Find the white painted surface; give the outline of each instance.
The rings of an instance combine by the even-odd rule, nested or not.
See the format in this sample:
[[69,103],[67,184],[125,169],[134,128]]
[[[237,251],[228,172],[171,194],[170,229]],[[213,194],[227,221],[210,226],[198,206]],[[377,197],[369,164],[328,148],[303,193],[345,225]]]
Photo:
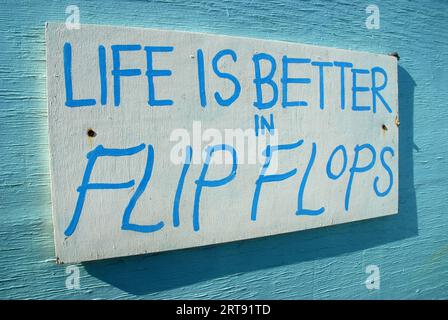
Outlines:
[[[270,235],[395,214],[398,210],[398,127],[394,124],[398,109],[397,90],[397,63],[394,57],[290,43],[190,33],[118,27],[81,26],[80,30],[67,30],[64,24],[47,24],[47,69],[53,211],[56,253],[59,261],[67,263],[191,247]],[[179,206],[180,226],[173,228],[173,204],[182,166],[170,160],[170,155],[177,142],[169,140],[175,129],[187,129],[193,139],[193,127],[199,120],[203,134],[206,129],[254,129],[254,115],[263,115],[268,119],[272,112],[278,135],[278,144],[288,144],[304,139],[303,144],[294,150],[279,151],[277,174],[297,168],[297,173],[285,181],[262,184],[256,221],[251,221],[251,207],[257,179],[262,165],[258,160],[255,164],[239,163],[235,179],[223,186],[215,188],[203,188],[200,202],[200,230],[193,231],[193,210],[197,180],[203,165],[193,163],[187,173]],[[325,109],[319,109],[319,73],[317,67],[309,65],[290,65],[290,77],[310,77],[311,84],[289,84],[289,100],[308,100],[308,107],[281,108],[282,55],[294,58],[309,58],[314,61],[348,61],[356,68],[370,69],[376,65],[387,71],[388,83],[382,94],[393,111],[388,113],[379,100],[376,112],[351,110],[351,72],[346,69],[346,108],[340,109],[340,68],[325,69]],[[132,213],[131,223],[149,225],[164,221],[164,228],[149,234],[122,229],[123,212],[143,176],[147,149],[131,157],[99,158],[91,175],[90,183],[123,182],[134,179],[136,184],[133,188],[117,190],[88,190],[77,228],[70,236],[63,235],[73,216],[87,162],[86,154],[100,144],[108,148],[129,148],[142,144],[154,146],[155,160],[151,180]],[[146,75],[146,56],[144,50],[121,53],[121,68],[139,68],[142,74],[134,77],[121,77],[121,105],[114,108],[111,44],[139,44],[143,46],[174,46],[173,52],[154,54],[154,68],[172,70],[172,76],[156,78],[156,99],[173,99],[174,105],[166,107],[148,106],[148,85]],[[252,56],[262,51],[275,57],[277,69],[274,79],[279,88],[279,100],[273,108],[260,111],[252,105],[256,98]],[[348,212],[344,210],[344,200],[354,155],[354,146],[369,143],[376,149],[376,162],[372,170],[354,176]],[[217,52],[224,49],[233,49],[239,57],[235,63],[226,55],[218,65],[223,72],[231,73],[241,82],[241,95],[230,107],[219,107],[213,96],[217,90],[226,98],[233,93],[233,84],[227,79],[220,78],[213,72],[211,61]],[[73,94],[75,99],[94,98],[96,106],[71,108],[66,106],[63,48],[66,41],[72,44],[72,59]],[[341,143],[347,148],[348,166],[340,179],[332,180],[327,177],[326,166],[331,152]],[[312,209],[325,208],[324,212],[318,216],[297,215],[299,185],[310,159],[312,142],[316,142],[316,158],[308,178],[303,199],[304,208]],[[98,60],[98,45],[106,48],[108,100],[105,106],[100,106],[100,82]],[[389,175],[380,162],[380,150],[387,146],[393,147],[395,155],[386,154],[385,159],[393,173],[394,182],[391,191],[384,197],[378,197],[373,188],[375,177],[379,176],[379,189],[384,190],[389,185]],[[200,106],[197,70],[197,51],[200,47],[204,51],[207,103],[205,109]],[[211,163],[206,179],[219,179],[229,174],[230,166]],[[358,105],[371,105],[371,93],[359,93]],[[358,85],[371,86],[370,75],[361,75]],[[200,148],[193,144],[193,157],[208,144],[204,137]],[[358,159],[361,166],[369,161],[369,155],[363,152]],[[340,168],[340,154],[335,157],[334,172]],[[90,127],[98,134],[93,138],[88,137],[86,133]],[[264,100],[270,99],[269,90],[266,86]],[[262,67],[262,76],[269,71]],[[244,153],[235,146],[238,155]]]

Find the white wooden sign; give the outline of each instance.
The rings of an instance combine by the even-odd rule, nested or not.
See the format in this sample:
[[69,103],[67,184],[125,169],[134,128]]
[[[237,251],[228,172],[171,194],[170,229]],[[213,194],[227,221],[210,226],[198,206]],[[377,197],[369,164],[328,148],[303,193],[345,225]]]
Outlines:
[[389,56],[291,43],[193,33],[131,28],[81,25],[80,29],[67,29],[64,24],[48,23],[46,29],[48,102],[53,214],[57,261],[67,263],[179,249],[277,234],[394,214],[398,212],[398,193],[397,60]]

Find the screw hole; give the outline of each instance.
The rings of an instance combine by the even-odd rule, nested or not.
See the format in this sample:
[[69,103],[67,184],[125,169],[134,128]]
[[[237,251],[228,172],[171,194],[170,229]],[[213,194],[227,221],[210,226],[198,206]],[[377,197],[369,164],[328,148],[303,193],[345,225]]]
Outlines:
[[87,135],[90,137],[94,137],[98,134],[92,129],[88,129],[87,131]]

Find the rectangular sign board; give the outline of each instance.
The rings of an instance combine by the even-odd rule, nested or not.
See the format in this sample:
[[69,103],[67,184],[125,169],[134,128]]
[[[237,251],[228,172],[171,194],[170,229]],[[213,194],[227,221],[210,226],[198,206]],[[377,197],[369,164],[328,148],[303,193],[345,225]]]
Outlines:
[[82,25],[77,29],[68,29],[64,23],[48,23],[46,27],[48,104],[53,216],[57,262],[68,263],[179,249],[272,235],[389,215],[398,213],[398,125],[397,59],[389,56],[292,43],[206,34],[136,28]]

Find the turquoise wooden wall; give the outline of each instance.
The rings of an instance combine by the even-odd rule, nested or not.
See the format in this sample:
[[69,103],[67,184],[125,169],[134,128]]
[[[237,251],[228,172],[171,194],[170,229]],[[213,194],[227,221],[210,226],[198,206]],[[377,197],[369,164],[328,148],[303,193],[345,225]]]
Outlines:
[[[226,0],[204,1],[183,0],[159,1],[102,0],[88,1],[27,1],[1,0],[0,29],[0,298],[86,299],[101,298],[111,299],[128,298],[249,298],[290,299],[365,298],[369,299],[448,298],[448,34],[448,1],[338,1]],[[80,290],[70,290],[65,287],[67,265],[56,265],[54,260],[48,153],[44,21],[66,21],[65,7],[71,3],[80,7],[81,23],[89,23],[185,30],[289,41],[381,53],[398,52],[401,58],[399,63],[400,141],[399,214],[395,216],[271,237],[196,249],[80,264]],[[380,30],[370,30],[365,27],[366,6],[374,3],[380,8]],[[367,265],[378,265],[380,272],[380,290],[368,290],[365,285]]]

